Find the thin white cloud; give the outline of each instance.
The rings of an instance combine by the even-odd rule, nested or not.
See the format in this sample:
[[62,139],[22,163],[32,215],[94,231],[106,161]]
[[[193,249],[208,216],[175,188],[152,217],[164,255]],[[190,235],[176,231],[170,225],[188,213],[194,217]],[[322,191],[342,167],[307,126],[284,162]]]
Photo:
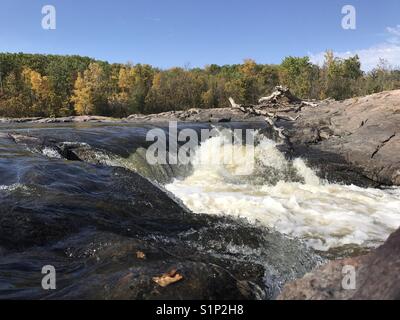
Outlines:
[[[395,27],[387,27],[386,32],[387,38],[385,42],[373,46],[368,48],[355,50],[344,52],[334,52],[334,56],[341,58],[348,58],[357,55],[359,56],[362,66],[363,71],[369,71],[376,67],[379,63],[381,59],[384,59],[387,63],[393,67],[400,67],[400,24]],[[310,53],[309,55],[312,62],[319,65],[323,65],[325,52],[321,52],[316,54]]]
[[397,27],[387,27],[386,29],[388,33],[395,36],[400,37],[400,25],[395,26]]
[[387,40],[389,43],[400,44],[400,25],[395,26],[397,27],[388,27],[387,26],[386,31],[389,36],[389,37]]

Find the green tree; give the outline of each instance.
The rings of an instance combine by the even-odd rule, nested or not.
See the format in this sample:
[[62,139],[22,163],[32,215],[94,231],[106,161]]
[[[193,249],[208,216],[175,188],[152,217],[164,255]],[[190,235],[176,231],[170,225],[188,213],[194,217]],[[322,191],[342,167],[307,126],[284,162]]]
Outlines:
[[308,98],[310,95],[312,87],[313,72],[313,68],[310,62],[308,57],[296,58],[298,57],[288,57],[283,60],[280,66],[280,82],[284,85],[290,88],[294,94],[302,98]]
[[324,88],[323,97],[330,97],[339,100],[349,98],[360,93],[360,80],[363,75],[361,68],[361,64],[357,55],[346,59],[341,59],[334,57],[333,51],[327,51],[325,55],[325,62],[322,71],[324,82],[325,83]]

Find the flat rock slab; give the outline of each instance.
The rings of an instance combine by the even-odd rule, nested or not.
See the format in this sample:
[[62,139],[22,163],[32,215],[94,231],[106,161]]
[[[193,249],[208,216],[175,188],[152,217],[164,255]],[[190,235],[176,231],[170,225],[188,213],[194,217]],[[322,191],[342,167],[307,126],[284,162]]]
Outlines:
[[[317,108],[307,108],[302,110],[300,119],[288,127],[289,135],[295,150],[305,146],[314,153],[320,152],[322,158],[324,154],[333,154],[341,158],[343,162],[368,178],[380,184],[389,185],[400,185],[400,90],[385,92],[361,98],[352,99],[341,102],[322,103]],[[304,149],[297,153],[305,153]]]

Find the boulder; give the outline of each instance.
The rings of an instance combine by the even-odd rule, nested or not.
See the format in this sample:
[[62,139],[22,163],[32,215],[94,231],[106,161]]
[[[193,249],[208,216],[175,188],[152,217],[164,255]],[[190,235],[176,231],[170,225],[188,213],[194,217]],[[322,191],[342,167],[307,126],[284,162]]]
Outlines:
[[[277,299],[284,300],[290,300],[294,299],[299,300],[346,300],[350,299],[361,300],[396,300],[400,299],[400,229],[393,233],[389,238],[384,245],[364,256],[335,261],[332,261],[300,279],[286,285]],[[350,289],[342,286],[347,271],[343,268],[349,266],[353,267],[355,271],[355,287]]]
[[318,164],[318,159],[322,160],[329,159],[334,155],[338,159],[337,163],[346,167],[353,172],[357,172],[379,185],[400,185],[400,90],[389,91],[361,98],[356,98],[338,102],[323,102],[316,108],[306,108],[301,111],[299,119],[291,123],[281,123],[287,130],[295,155],[307,157],[311,155],[310,160]]

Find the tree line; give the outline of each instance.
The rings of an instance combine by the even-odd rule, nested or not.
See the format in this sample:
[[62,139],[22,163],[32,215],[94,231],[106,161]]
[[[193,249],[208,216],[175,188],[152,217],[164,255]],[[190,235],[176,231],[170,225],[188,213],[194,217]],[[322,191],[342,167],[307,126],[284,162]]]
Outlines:
[[50,55],[0,53],[0,117],[54,117],[76,115],[99,115],[121,117],[136,113],[146,114],[194,108],[218,108],[227,106],[228,97],[233,97],[238,103],[256,103],[259,97],[270,94],[274,87],[281,84],[289,87],[294,94],[303,99],[320,99],[331,98],[339,100],[400,88],[400,70],[392,68],[383,60],[371,71],[366,73],[362,71],[358,55],[343,60],[336,57],[328,50],[322,67],[311,63],[308,57],[287,57],[278,65],[258,64],[249,58],[241,64],[219,66],[214,64],[201,68],[173,68],[164,70],[145,64],[112,64],[86,57]]

